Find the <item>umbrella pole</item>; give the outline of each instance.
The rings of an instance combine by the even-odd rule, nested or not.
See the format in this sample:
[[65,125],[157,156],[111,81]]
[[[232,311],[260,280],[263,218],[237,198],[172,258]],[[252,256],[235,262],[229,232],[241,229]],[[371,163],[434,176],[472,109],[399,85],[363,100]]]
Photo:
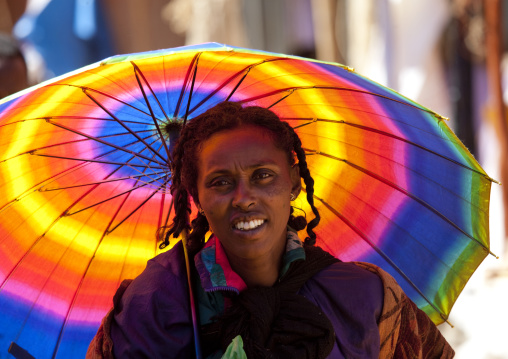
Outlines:
[[194,340],[196,356],[197,359],[202,359],[200,347],[199,333],[199,329],[197,321],[196,307],[193,290],[191,274],[190,265],[187,247],[187,232],[183,230],[181,234],[183,246],[187,277],[188,283],[190,304],[192,321],[194,336]]

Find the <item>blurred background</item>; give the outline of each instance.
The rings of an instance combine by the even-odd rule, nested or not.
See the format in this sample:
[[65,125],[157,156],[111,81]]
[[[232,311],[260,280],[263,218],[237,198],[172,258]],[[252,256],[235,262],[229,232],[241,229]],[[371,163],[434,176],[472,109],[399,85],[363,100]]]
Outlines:
[[[208,42],[216,42],[337,62],[353,67],[357,72],[393,89],[450,119],[449,124],[490,176],[503,183],[508,183],[508,122],[505,108],[508,101],[508,1],[504,0],[146,0],[0,0],[0,98],[41,82],[113,55],[145,51]],[[508,188],[493,183],[491,198],[491,251],[500,257],[489,256],[474,275],[457,301],[449,319],[454,328],[445,323],[439,328],[456,351],[456,358],[508,358],[508,344],[505,337],[508,332],[508,229]]]

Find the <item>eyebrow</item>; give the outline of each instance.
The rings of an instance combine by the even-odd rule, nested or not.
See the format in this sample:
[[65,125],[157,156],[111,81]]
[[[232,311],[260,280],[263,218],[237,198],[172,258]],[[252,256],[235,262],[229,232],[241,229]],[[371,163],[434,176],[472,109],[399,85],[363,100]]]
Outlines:
[[[248,171],[250,169],[254,169],[266,166],[274,166],[272,165],[278,166],[276,162],[272,160],[266,159],[251,165],[247,167]],[[227,169],[225,168],[221,168],[218,166],[215,168],[212,167],[212,171],[211,171],[204,177],[207,178],[212,175],[221,174],[226,174],[231,172]]]

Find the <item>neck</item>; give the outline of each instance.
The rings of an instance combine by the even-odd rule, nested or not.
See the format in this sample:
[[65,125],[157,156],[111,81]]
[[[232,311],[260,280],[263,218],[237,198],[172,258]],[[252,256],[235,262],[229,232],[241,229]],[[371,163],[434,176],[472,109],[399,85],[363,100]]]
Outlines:
[[273,286],[278,279],[279,275],[279,270],[281,266],[282,257],[282,253],[275,258],[274,256],[268,254],[260,258],[252,259],[230,258],[230,264],[232,268],[244,281],[249,288],[258,286],[269,287]]

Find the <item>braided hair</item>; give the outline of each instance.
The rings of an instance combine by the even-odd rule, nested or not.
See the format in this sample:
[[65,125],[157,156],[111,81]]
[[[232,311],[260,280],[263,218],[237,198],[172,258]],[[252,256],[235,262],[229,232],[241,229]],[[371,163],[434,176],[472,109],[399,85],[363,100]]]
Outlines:
[[[205,242],[205,236],[210,227],[206,217],[200,213],[189,224],[189,217],[191,213],[189,195],[193,198],[195,203],[199,204],[197,186],[199,155],[203,143],[213,135],[221,131],[234,129],[246,125],[253,125],[268,131],[274,142],[275,146],[285,152],[290,166],[295,164],[295,154],[298,161],[300,175],[306,186],[307,200],[315,216],[308,224],[303,216],[294,216],[292,207],[288,224],[297,231],[307,228],[308,237],[304,240],[306,244],[314,245],[316,241],[316,236],[313,230],[319,223],[320,215],[314,204],[314,181],[310,174],[300,139],[289,124],[280,120],[276,114],[265,108],[255,106],[243,108],[240,103],[230,102],[222,102],[188,122],[182,130],[172,153],[172,177],[171,192],[173,196],[175,214],[172,224],[164,236],[160,235],[162,242],[159,248],[163,248],[168,245],[170,236],[178,237],[182,231],[190,231],[187,242],[190,253],[197,253],[203,246]],[[164,232],[165,228],[161,228],[158,233]]]

